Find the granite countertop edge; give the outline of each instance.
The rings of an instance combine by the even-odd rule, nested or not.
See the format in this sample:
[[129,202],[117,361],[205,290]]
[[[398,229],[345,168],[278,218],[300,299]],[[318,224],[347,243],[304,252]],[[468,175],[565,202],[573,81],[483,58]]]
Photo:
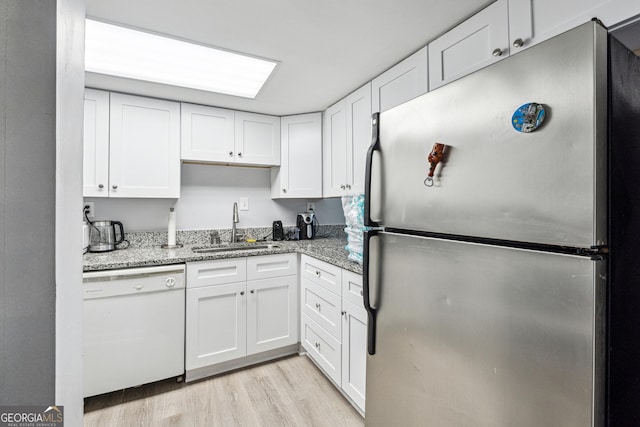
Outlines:
[[182,248],[172,249],[163,249],[159,247],[141,248],[132,248],[103,253],[88,253],[83,256],[83,272],[152,266],[179,264],[190,262],[246,257],[287,253],[297,253],[304,254],[355,273],[362,274],[362,265],[348,259],[348,252],[345,248],[347,240],[338,238],[325,238],[305,241],[292,241],[264,242],[277,245],[279,247],[270,249],[209,253],[197,253],[192,251],[193,247],[203,245],[186,245]]

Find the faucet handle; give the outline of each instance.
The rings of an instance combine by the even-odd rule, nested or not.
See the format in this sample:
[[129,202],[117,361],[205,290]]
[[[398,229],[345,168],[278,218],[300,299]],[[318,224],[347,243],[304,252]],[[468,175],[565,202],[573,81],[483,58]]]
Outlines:
[[211,244],[220,244],[221,242],[221,240],[219,234],[217,230],[213,230],[215,231],[211,231],[210,236],[210,240]]

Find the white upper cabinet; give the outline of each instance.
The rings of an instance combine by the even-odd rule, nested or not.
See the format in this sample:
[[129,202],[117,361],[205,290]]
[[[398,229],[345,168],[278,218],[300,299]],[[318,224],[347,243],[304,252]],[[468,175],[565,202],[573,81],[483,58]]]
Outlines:
[[428,45],[429,53],[429,86],[431,90],[493,63],[509,55],[508,0],[499,0],[489,6],[432,42]]
[[85,89],[84,102],[84,130],[83,177],[83,196],[88,197],[108,197],[109,193],[109,92],[90,89]]
[[110,99],[110,180],[109,185],[110,197],[135,197],[178,198],[180,194],[180,104],[176,102],[112,93]]
[[356,194],[364,192],[364,171],[366,154],[371,138],[371,84],[369,83],[351,94],[324,112],[323,155],[323,197],[335,197]]
[[394,107],[427,92],[429,88],[428,83],[428,63],[427,46],[421,49],[401,62],[374,79],[372,82],[372,112],[382,112]]
[[347,163],[346,154],[347,141],[346,120],[346,104],[344,99],[336,104],[328,108],[323,114],[323,197],[330,197],[341,196],[345,194],[347,177],[346,174]]
[[243,164],[275,166],[280,165],[280,117],[235,111],[235,150],[233,155],[235,162]]
[[180,103],[87,89],[85,93],[84,151],[83,162],[83,196],[88,197],[172,198],[178,198],[180,194]]
[[369,83],[348,96],[345,100],[346,114],[346,122],[347,136],[346,140],[347,156],[346,160],[347,172],[347,194],[357,194],[364,193],[364,185],[366,156],[368,148],[371,143],[371,109],[372,105],[371,94],[371,84]]
[[234,134],[235,130],[234,111],[230,110],[186,103],[181,103],[181,160],[220,162],[228,162],[233,159],[233,154],[235,150]]
[[183,103],[181,119],[182,139],[182,160],[231,164],[272,166],[280,164],[280,117],[229,110],[220,108]]
[[631,17],[640,14],[640,2],[636,0],[565,0],[561,1],[553,0],[509,0],[509,20],[511,52],[513,53],[536,44],[586,22],[595,17],[601,20],[605,26],[609,27]]
[[281,117],[281,167],[271,169],[271,178],[272,198],[322,198],[322,118],[320,112],[300,115]]

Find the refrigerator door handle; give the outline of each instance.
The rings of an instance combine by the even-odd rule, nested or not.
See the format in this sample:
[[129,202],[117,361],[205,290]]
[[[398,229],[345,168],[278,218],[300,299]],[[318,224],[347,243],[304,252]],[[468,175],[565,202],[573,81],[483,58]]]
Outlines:
[[[369,355],[375,355],[376,322],[376,309],[371,306],[370,295],[370,271],[371,265],[370,261],[372,257],[370,242],[371,238],[377,236],[379,232],[378,230],[366,230],[364,233],[364,246],[363,275],[363,300],[368,319],[367,336],[367,345]],[[374,265],[378,265],[376,262]]]
[[364,226],[377,227],[379,226],[378,222],[371,219],[371,193],[372,171],[372,165],[374,152],[378,150],[380,145],[379,140],[379,117],[380,113],[374,113],[371,118],[372,126],[372,141],[370,146],[368,149],[366,159],[365,182],[364,218]]

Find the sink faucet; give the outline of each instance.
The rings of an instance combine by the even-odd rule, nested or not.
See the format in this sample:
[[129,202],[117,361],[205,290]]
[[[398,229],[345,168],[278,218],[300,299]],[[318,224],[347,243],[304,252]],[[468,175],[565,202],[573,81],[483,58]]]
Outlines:
[[238,209],[237,202],[234,202],[233,207],[232,229],[231,232],[231,243],[235,243],[237,242],[237,238],[236,225],[239,221]]

